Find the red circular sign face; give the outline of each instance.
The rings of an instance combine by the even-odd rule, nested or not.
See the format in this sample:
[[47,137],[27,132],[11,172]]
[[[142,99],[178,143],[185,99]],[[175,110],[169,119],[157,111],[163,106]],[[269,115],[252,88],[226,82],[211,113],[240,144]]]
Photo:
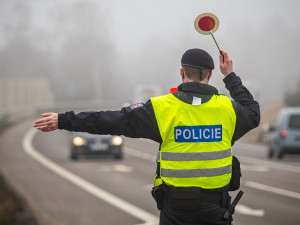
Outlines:
[[202,30],[205,31],[209,31],[213,30],[213,29],[215,26],[215,20],[211,17],[207,16],[205,16],[201,18],[200,19],[198,23],[198,27]]
[[219,20],[218,19],[214,14],[208,13],[203,13],[196,17],[194,24],[195,28],[199,33],[204,34],[209,34],[215,32],[218,28],[219,24]]

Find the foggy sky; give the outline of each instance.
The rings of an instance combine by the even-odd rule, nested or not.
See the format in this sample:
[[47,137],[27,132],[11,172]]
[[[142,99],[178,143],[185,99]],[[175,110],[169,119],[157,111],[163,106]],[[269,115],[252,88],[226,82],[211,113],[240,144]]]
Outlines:
[[165,92],[181,83],[179,72],[181,56],[186,49],[197,47],[205,49],[213,56],[216,66],[211,84],[216,86],[221,92],[225,92],[222,76],[218,69],[218,52],[211,36],[201,35],[194,30],[193,23],[197,15],[204,12],[211,12],[218,16],[221,24],[215,34],[220,47],[228,51],[234,62],[234,70],[257,96],[262,106],[282,101],[282,97],[285,92],[299,89],[300,69],[298,65],[300,48],[300,16],[298,12],[300,4],[297,0],[240,1],[236,0],[218,1],[184,0],[155,0],[151,1],[129,0],[92,1],[88,0],[47,0],[6,1],[0,0],[0,76],[48,76],[54,86],[60,85],[64,87],[60,91],[69,90],[65,97],[70,99],[82,96],[83,101],[95,96],[104,100],[119,101],[130,101],[134,84],[161,84]]

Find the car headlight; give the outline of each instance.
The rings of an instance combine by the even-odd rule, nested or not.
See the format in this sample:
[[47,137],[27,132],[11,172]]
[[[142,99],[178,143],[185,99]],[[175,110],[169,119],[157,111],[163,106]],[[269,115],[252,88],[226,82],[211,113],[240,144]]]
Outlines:
[[121,137],[119,136],[115,136],[111,139],[111,143],[114,145],[121,145],[123,141]]
[[73,144],[76,146],[81,146],[85,144],[85,139],[81,137],[77,137],[73,138]]

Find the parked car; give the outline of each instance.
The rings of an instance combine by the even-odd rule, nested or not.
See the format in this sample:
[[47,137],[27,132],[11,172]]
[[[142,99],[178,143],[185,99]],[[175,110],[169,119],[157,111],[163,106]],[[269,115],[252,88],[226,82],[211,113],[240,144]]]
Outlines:
[[73,160],[77,160],[81,156],[99,156],[110,155],[117,159],[122,159],[123,138],[121,136],[105,135],[98,135],[81,132],[71,132],[71,149],[70,158]]
[[300,154],[300,107],[296,107],[294,108],[286,108],[281,110],[277,116],[275,123],[275,125],[270,127],[269,139],[268,143],[269,147],[268,152],[268,157],[271,158],[275,156],[276,158],[280,159],[286,154]]

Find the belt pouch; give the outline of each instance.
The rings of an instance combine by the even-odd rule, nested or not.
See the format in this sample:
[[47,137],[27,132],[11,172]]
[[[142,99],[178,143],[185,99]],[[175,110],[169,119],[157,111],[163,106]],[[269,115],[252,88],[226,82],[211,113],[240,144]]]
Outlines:
[[200,205],[201,201],[201,189],[196,187],[195,188],[191,187],[187,188],[183,187],[170,187],[168,190],[168,195],[169,201],[171,208],[178,210],[180,210],[193,211],[198,209]]
[[157,204],[157,208],[158,210],[162,210],[163,208],[163,188],[161,184],[160,186],[156,186],[152,188],[152,192],[151,192],[153,197],[155,200]]

